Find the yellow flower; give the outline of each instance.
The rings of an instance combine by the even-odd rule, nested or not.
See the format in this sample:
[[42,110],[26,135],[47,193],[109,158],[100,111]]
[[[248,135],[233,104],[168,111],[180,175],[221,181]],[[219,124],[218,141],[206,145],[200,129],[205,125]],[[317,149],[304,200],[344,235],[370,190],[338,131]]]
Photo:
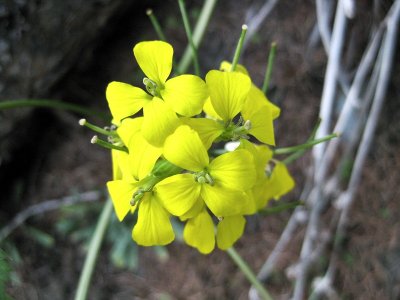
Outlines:
[[167,138],[163,150],[163,154],[166,159],[175,165],[191,172],[168,177],[156,185],[157,193],[166,209],[174,215],[181,216],[185,214],[194,207],[198,207],[197,212],[202,208],[197,202],[204,201],[213,214],[219,217],[236,215],[241,213],[248,204],[248,196],[245,191],[252,188],[255,182],[256,176],[253,165],[253,159],[250,153],[243,149],[221,155],[214,159],[210,162],[207,152],[200,139],[196,131],[192,130],[189,126],[184,125],[177,128],[175,132]]
[[209,254],[215,247],[215,241],[219,249],[225,250],[231,247],[243,234],[245,225],[245,219],[243,216],[239,215],[225,217],[220,221],[219,221],[216,230],[213,221],[207,210],[203,208],[196,216],[188,220],[184,227],[183,236],[186,243],[195,248],[200,252],[204,254]]
[[108,182],[107,185],[114,207],[117,217],[121,222],[125,217],[129,211],[134,212],[138,207],[138,217],[137,222],[133,229],[132,234],[133,239],[140,245],[148,246],[157,245],[164,245],[170,243],[174,238],[174,233],[170,222],[168,213],[161,204],[159,199],[152,190],[155,183],[159,181],[151,172],[157,160],[160,156],[162,152],[160,148],[155,147],[148,143],[141,135],[140,128],[144,118],[138,118],[134,119],[126,119],[122,121],[121,125],[117,130],[118,134],[124,143],[128,148],[130,154],[123,154],[123,163],[120,163],[120,176],[113,180]]
[[185,74],[167,80],[172,70],[172,63],[173,49],[171,45],[165,42],[159,41],[140,42],[133,48],[134,55],[140,67],[146,76],[143,81],[147,91],[147,93],[143,90],[125,83],[117,82],[112,82],[107,86],[106,95],[113,118],[114,123],[119,124],[122,119],[133,115],[143,108],[145,120],[143,123],[142,134],[150,143],[156,146],[162,146],[165,139],[178,125],[178,119],[175,113],[184,116],[190,117],[199,114],[208,95],[204,81],[197,76]]
[[[251,88],[247,94],[246,98],[242,105],[240,110],[243,120],[248,122],[248,128],[246,128],[245,133],[252,135],[257,138],[260,142],[271,145],[275,145],[273,125],[273,120],[278,117],[280,113],[280,109],[268,100],[262,91],[253,84],[251,84]],[[227,62],[221,62],[221,70],[228,73],[239,73],[248,76],[248,72],[244,66],[238,65],[235,72],[229,72],[231,64]],[[204,106],[204,109],[207,114],[215,118],[219,114],[212,101],[207,100]]]
[[230,121],[240,112],[247,97],[251,86],[251,81],[249,77],[243,74],[236,72],[224,72],[216,70],[210,70],[206,76],[206,82],[210,96],[210,101],[215,112],[225,123]]
[[277,200],[282,196],[286,194],[291,191],[295,187],[295,183],[292,177],[288,171],[286,165],[283,163],[278,161],[274,161],[275,165],[270,176],[266,182],[265,182],[261,192],[263,197],[259,199],[258,206],[259,209],[265,207],[269,200],[273,198]]
[[[272,118],[275,119],[279,117],[280,113],[280,108],[271,102],[269,100],[261,90],[253,83],[252,83],[250,91],[247,99],[246,102],[249,100],[256,103],[257,108],[266,104],[269,106],[272,113]],[[238,64],[235,71],[246,75],[250,77],[250,76],[246,68],[242,65]],[[228,61],[223,61],[220,66],[220,69],[224,71],[229,72],[231,67],[231,65]]]
[[210,118],[192,118],[182,119],[183,123],[188,125],[198,133],[206,149],[209,149],[212,143],[218,138],[222,140],[235,140],[246,134],[246,129],[242,126],[233,124],[234,117],[241,111],[250,89],[251,82],[248,76],[237,72],[224,72],[216,70],[212,70],[206,74],[206,82],[210,96],[207,100],[203,108]]
[[247,192],[251,200],[246,210],[243,214],[248,215],[256,213],[260,209],[259,204],[261,200],[265,198],[265,192],[264,188],[266,183],[269,179],[266,174],[267,163],[271,160],[273,154],[271,149],[270,149],[265,145],[256,145],[248,141],[249,140],[242,139],[237,149],[245,149],[251,153],[253,157],[254,164],[253,166],[256,172],[256,181],[254,186]]

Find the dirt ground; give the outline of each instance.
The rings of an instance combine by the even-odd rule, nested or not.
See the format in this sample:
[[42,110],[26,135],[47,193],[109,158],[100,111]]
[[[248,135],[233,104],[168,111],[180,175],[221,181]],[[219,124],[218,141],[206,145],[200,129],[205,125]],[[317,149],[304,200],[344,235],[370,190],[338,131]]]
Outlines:
[[[399,299],[400,290],[400,212],[398,203],[399,193],[400,146],[399,57],[398,53],[390,88],[372,150],[364,169],[362,181],[353,210],[345,248],[340,257],[340,269],[334,285],[342,299]],[[314,51],[308,48],[308,40],[315,22],[315,7],[313,1],[280,1],[246,50],[242,59],[257,84],[261,85],[270,42],[277,41],[278,49],[272,78],[270,98],[281,107],[282,113],[276,124],[277,146],[293,145],[305,141],[317,120],[326,60],[321,44]],[[206,256],[176,240],[166,248],[169,257],[162,259],[152,248],[138,248],[139,264],[135,271],[118,268],[111,263],[108,254],[113,245],[106,243],[102,249],[89,293],[89,299],[194,299],[247,299],[250,285],[225,252],[217,250]],[[45,110],[37,110],[46,131],[45,142],[38,145],[29,171],[24,176],[23,199],[12,204],[1,217],[10,219],[14,214],[30,205],[46,200],[103,188],[111,173],[109,152],[90,144],[91,133],[78,126],[79,115]],[[55,239],[49,248],[39,243],[23,227],[13,232],[8,241],[18,249],[22,261],[14,265],[16,278],[7,290],[14,299],[72,299],[85,255],[84,243],[58,231],[56,225],[65,216],[59,211],[44,214],[28,220],[27,224],[51,235]],[[128,13],[118,21],[120,30],[113,33],[107,32],[105,39],[94,52],[91,64],[77,67],[70,71],[51,93],[61,99],[74,99],[93,108],[106,111],[105,88],[109,81],[139,82],[140,75],[132,54],[132,47],[138,40],[157,39],[146,16],[131,18]],[[263,1],[233,1],[223,0],[218,3],[200,50],[203,71],[218,67],[221,60],[231,58],[249,7],[259,8]],[[290,216],[290,211],[267,217],[257,216],[248,220],[246,233],[236,246],[237,250],[255,271],[259,269],[273,248]],[[299,228],[298,233],[282,257],[276,272],[266,286],[277,299],[289,299],[288,290],[293,286],[285,274],[285,269],[298,258],[304,228]],[[186,42],[184,31],[177,16],[179,7],[174,1],[170,1],[157,12],[169,38],[179,57]],[[294,201],[298,199],[305,176],[309,159],[307,155],[289,167],[297,181],[297,188],[283,200]],[[77,224],[83,228],[95,225],[99,204],[91,203],[87,213]],[[198,12],[199,5],[197,1],[191,5],[193,13]],[[20,196],[16,188],[9,198],[14,200]],[[360,36],[359,46],[365,43],[365,36]],[[22,166],[16,177],[15,182],[21,178]],[[320,267],[323,268],[326,258],[322,257]],[[100,120],[93,120],[102,125]]]

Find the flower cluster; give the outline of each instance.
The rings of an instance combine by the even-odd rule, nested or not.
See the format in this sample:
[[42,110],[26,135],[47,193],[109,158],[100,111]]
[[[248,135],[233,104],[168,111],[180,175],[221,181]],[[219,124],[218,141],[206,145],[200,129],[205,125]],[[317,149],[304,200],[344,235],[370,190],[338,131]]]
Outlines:
[[[245,216],[253,214],[265,207],[270,199],[278,198],[292,189],[294,182],[284,164],[272,158],[273,152],[267,145],[273,146],[275,142],[273,126],[273,120],[279,116],[280,110],[265,97],[264,93],[253,84],[245,68],[239,64],[233,72],[229,63],[223,61],[220,70],[209,70],[204,80],[197,76],[188,74],[171,77],[173,49],[170,44],[160,41],[139,42],[133,49],[134,55],[145,76],[143,80],[144,89],[119,82],[111,82],[107,88],[106,95],[116,129],[111,141],[118,149],[112,150],[114,178],[107,185],[118,218],[121,222],[128,214],[137,211],[137,222],[133,228],[132,237],[138,244],[146,246],[169,244],[175,237],[170,219],[173,215],[185,222],[183,236],[186,243],[204,253],[210,253],[214,248],[227,249],[242,236],[245,225]],[[220,150],[222,144],[235,141],[233,151]]]

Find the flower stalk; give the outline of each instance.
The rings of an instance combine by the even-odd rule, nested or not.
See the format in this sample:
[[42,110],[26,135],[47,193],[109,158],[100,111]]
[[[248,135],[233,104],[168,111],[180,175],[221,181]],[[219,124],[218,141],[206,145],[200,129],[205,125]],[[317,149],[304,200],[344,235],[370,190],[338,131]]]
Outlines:
[[267,66],[263,83],[262,88],[263,93],[266,94],[268,90],[271,76],[274,62],[276,53],[276,46],[277,46],[276,42],[272,42],[271,44],[271,48],[269,53]]
[[181,13],[187,37],[188,38],[189,44],[192,50],[192,55],[194,63],[195,73],[198,76],[200,76],[200,68],[197,50],[197,48],[193,40],[193,37],[186,9],[184,0],[178,0],[179,6]]
[[240,37],[235,51],[231,67],[230,71],[235,71],[237,65],[242,51],[244,41],[247,31],[248,28],[246,24],[244,24],[243,26],[242,24],[242,29]]
[[237,251],[232,247],[226,250],[226,251],[229,255],[231,258],[240,269],[249,281],[257,290],[262,299],[267,300],[271,300],[273,299],[269,293],[258,279],[246,262],[243,259]]
[[165,41],[167,41],[166,37],[159,23],[157,18],[154,14],[152,9],[148,9],[147,8],[146,13],[150,20],[160,40]]
[[100,248],[102,242],[113,210],[112,200],[108,199],[104,206],[97,224],[96,228],[89,246],[88,252],[85,261],[83,269],[80,277],[77,291],[75,296],[75,300],[85,300],[87,296],[88,291],[93,272],[96,262]]

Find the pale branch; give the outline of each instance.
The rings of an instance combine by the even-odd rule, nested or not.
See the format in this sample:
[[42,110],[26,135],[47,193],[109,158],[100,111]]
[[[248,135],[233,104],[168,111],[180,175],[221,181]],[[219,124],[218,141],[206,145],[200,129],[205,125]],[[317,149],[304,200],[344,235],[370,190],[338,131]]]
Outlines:
[[334,2],[331,0],[316,0],[316,6],[317,26],[321,38],[322,44],[326,53],[329,54],[330,45],[331,41],[331,36],[332,34],[330,28],[330,24],[333,12],[333,6]]
[[248,11],[246,15],[244,24],[247,24],[248,28],[246,40],[244,42],[243,47],[243,51],[245,50],[248,44],[248,43],[251,39],[258,31],[260,27],[264,21],[271,12],[275,6],[277,4],[278,0],[267,0],[264,4],[258,11],[255,15],[252,11]]
[[[389,13],[391,17],[387,21],[387,30],[383,45],[382,61],[372,106],[358,150],[347,190],[340,195],[338,202],[340,216],[336,231],[336,236],[344,236],[351,208],[355,200],[355,194],[358,188],[361,178],[362,170],[368,153],[371,147],[375,131],[383,105],[387,91],[388,86],[393,65],[393,60],[397,42],[398,27],[400,16],[400,0],[396,0]],[[339,240],[334,246],[330,262],[326,276],[334,278],[336,271],[337,254],[342,246]]]
[[[340,133],[344,132],[349,121],[355,110],[360,109],[362,102],[360,99],[360,95],[361,91],[364,87],[366,79],[374,63],[376,64],[376,56],[379,49],[381,40],[383,33],[383,26],[373,36],[361,60],[351,87],[335,125],[334,131]],[[329,141],[323,156],[321,162],[316,169],[316,178],[324,178],[333,161],[334,156],[341,141],[341,139],[337,139]]]
[[20,226],[29,218],[33,216],[42,214],[46,212],[56,210],[64,206],[68,206],[84,202],[92,202],[97,201],[104,196],[104,192],[98,191],[88,191],[80,194],[69,196],[64,197],[60,199],[55,199],[49,200],[30,206],[17,214],[9,223],[0,230],[0,242],[9,236],[14,230]]
[[[343,0],[339,0],[337,6],[335,18],[330,47],[328,62],[325,75],[325,79],[323,89],[321,100],[321,106],[319,116],[322,121],[315,137],[319,138],[327,135],[330,129],[333,105],[336,92],[337,79],[339,67],[341,63],[341,59],[343,48],[347,23],[347,19],[344,13],[343,4]],[[316,165],[319,165],[326,145],[321,144],[314,147],[313,152]]]

